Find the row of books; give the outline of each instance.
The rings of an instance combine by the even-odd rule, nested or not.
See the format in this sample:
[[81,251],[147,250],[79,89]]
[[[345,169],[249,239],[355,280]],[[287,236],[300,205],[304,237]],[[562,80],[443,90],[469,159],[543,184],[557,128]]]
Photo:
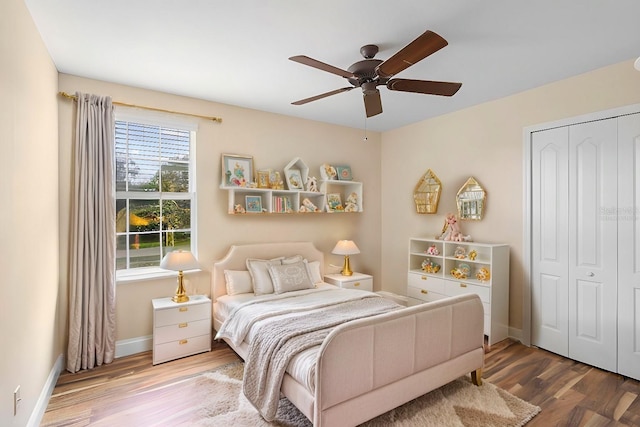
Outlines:
[[292,210],[290,198],[285,196],[273,196],[272,203],[272,209],[274,213],[284,213],[291,212]]

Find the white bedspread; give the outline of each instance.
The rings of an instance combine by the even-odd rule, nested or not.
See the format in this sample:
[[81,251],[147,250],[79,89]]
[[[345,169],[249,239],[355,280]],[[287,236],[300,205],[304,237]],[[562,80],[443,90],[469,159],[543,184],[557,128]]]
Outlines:
[[[333,327],[349,320],[375,315],[400,308],[399,305],[368,292],[338,288],[334,290],[330,289],[315,289],[288,293],[250,301],[242,304],[232,311],[221,327],[215,338],[225,338],[238,345],[244,340],[250,343],[249,355],[246,361],[243,390],[246,396],[267,420],[271,420],[275,415],[278,403],[279,391],[283,375],[290,362],[299,352],[304,351],[305,358],[309,357],[308,349],[315,348],[314,357],[319,346]],[[315,371],[315,356],[311,367]]]
[[272,294],[258,298],[247,298],[247,301],[234,308],[226,318],[214,339],[228,338],[236,347],[246,340],[251,345],[250,329],[254,324],[264,319],[305,311],[318,309],[339,303],[360,299],[364,296],[371,296],[376,297],[378,295],[358,290],[331,287],[323,287],[279,294]]

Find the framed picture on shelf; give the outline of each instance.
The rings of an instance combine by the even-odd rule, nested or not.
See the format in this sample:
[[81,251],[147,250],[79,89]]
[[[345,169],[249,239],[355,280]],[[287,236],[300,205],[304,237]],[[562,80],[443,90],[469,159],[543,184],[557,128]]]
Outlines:
[[342,165],[344,166],[336,166],[337,176],[338,180],[349,181],[353,180],[352,179],[352,174],[350,166]]
[[286,176],[285,176],[288,188],[288,189],[293,190],[300,190],[304,189],[301,175],[300,170],[296,169],[290,169],[285,171]]
[[222,154],[222,181],[224,187],[249,187],[253,180],[253,157],[233,154]]
[[245,208],[247,213],[261,213],[262,211],[262,200],[260,196],[245,196],[245,204],[246,208]]
[[270,188],[270,177],[271,171],[269,170],[259,170],[257,173],[257,187],[260,188]]
[[327,208],[329,212],[343,211],[344,209],[342,205],[341,197],[340,193],[329,193],[331,194],[327,194]]

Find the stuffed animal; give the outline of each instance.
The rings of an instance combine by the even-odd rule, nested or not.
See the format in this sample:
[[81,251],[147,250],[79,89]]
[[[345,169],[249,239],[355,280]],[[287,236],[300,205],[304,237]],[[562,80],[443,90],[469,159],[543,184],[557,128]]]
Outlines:
[[430,255],[439,255],[439,251],[436,246],[437,245],[433,244],[427,249],[426,253]]
[[234,207],[234,213],[238,214],[241,213],[245,213],[245,208],[240,204],[236,204]]
[[452,213],[448,213],[445,220],[445,229],[441,237],[444,241],[455,241],[459,242],[470,241],[470,236],[466,236],[462,234],[460,230],[458,225],[456,216]]

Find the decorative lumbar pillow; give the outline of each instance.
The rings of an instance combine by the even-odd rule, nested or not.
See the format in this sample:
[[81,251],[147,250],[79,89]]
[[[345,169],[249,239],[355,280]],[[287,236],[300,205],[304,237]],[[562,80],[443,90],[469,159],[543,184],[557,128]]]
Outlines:
[[276,294],[293,291],[312,288],[314,287],[309,274],[307,262],[306,259],[295,263],[279,265],[269,265],[268,270],[272,280],[274,289]]
[[252,259],[246,259],[246,266],[251,276],[255,295],[272,294],[274,291],[272,280],[268,270],[268,267],[273,264],[276,265],[281,265],[282,257],[270,260]]
[[313,262],[308,262],[308,267],[311,280],[313,284],[323,283],[323,280],[320,269],[320,262],[318,261],[311,261]]
[[235,295],[245,293],[250,293],[254,292],[252,283],[252,279],[249,271],[243,270],[244,271],[228,270],[224,271],[226,285],[227,295]]
[[294,256],[282,258],[281,263],[282,264],[291,264],[299,262],[303,260],[305,258],[301,255],[294,255]]

